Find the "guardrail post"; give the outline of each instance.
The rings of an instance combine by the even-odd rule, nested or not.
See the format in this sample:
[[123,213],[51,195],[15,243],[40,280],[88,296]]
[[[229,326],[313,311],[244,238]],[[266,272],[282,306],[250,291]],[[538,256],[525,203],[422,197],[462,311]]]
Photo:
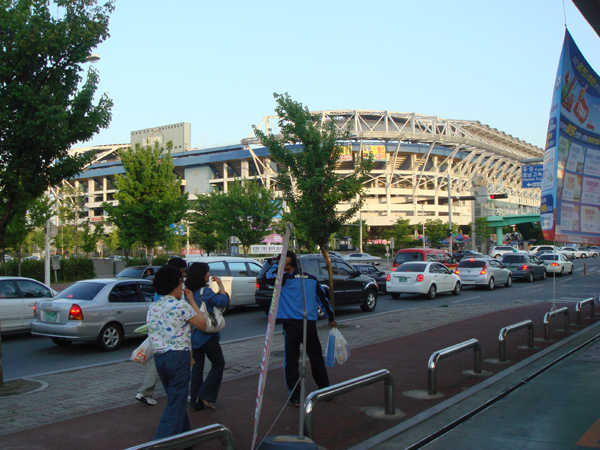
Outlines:
[[534,348],[534,330],[533,323],[530,319],[525,321],[521,322],[505,327],[500,330],[499,337],[499,362],[506,362],[506,337],[509,332],[518,330],[524,328],[528,328],[528,348]]
[[231,432],[228,428],[220,424],[215,424],[188,431],[183,433],[149,442],[125,449],[127,450],[157,450],[161,449],[166,450],[192,447],[196,444],[213,440],[219,440],[221,449],[226,450],[236,450],[236,446],[235,441]]
[[563,307],[547,313],[544,316],[543,322],[544,326],[544,340],[548,341],[550,340],[549,335],[550,332],[549,321],[551,317],[557,316],[562,313],[564,316],[564,331],[569,331],[569,311],[567,307]]
[[591,318],[595,318],[595,302],[593,297],[588,299],[587,299],[577,303],[575,308],[576,314],[576,322],[577,326],[582,324],[581,317],[581,312],[582,308],[584,305],[589,303],[591,306],[592,313],[591,314]]
[[474,373],[481,374],[481,346],[477,339],[472,339],[441,350],[434,352],[431,356],[428,363],[428,395],[437,395],[437,365],[439,360],[453,354],[461,352],[470,348],[474,348]]

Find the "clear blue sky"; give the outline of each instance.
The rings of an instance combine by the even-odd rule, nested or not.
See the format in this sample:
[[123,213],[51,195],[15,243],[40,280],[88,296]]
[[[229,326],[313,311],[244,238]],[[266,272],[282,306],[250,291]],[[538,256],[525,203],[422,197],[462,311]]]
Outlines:
[[[140,2],[118,0],[110,21],[110,38],[95,50],[103,58],[94,66],[100,71],[100,93],[105,92],[114,100],[112,123],[89,142],[78,145],[129,143],[130,131],[181,122],[191,123],[192,147],[238,142],[252,132],[251,126],[274,112],[273,92],[287,93],[313,110],[336,109],[358,109],[412,112],[449,119],[477,120],[542,148],[544,144],[552,92],[565,30],[562,0],[451,0],[374,0],[370,2],[350,0],[306,0],[298,2],[266,0],[261,2],[180,0],[170,2],[151,0]],[[570,0],[565,0],[566,20],[570,33],[591,65],[600,73],[600,40]]]

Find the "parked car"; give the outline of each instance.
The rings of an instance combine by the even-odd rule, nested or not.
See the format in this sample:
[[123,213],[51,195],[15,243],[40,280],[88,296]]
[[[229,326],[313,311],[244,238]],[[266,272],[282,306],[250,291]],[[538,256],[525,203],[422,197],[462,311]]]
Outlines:
[[531,282],[536,278],[546,279],[547,275],[546,265],[538,258],[536,256],[518,252],[519,253],[511,253],[503,255],[502,262],[512,273],[513,279],[524,279]]
[[[364,275],[341,258],[331,257],[335,304],[335,308],[359,305],[363,311],[368,312],[374,311],[377,304],[378,288],[376,283],[371,277]],[[297,255],[300,269],[315,276],[328,296],[329,290],[329,279],[324,257],[320,254],[311,254],[309,255]],[[255,302],[268,314],[270,306],[274,287],[265,283],[265,277],[268,270],[273,266],[275,258],[269,258],[265,262],[256,280]]]
[[582,257],[587,258],[591,257],[595,258],[598,257],[598,251],[596,251],[586,247],[578,247],[577,250],[581,252],[582,252]]
[[24,260],[34,260],[36,261],[41,259],[40,257],[33,255],[29,256],[26,257],[22,259]]
[[452,256],[457,262],[460,262],[463,258],[480,257],[484,255],[480,253],[475,251],[469,250],[458,250],[453,253]]
[[331,258],[331,256],[333,256],[341,258],[343,258],[343,254],[342,256],[339,252],[334,251],[330,251],[328,252]]
[[0,323],[2,332],[29,330],[31,321],[34,317],[34,308],[36,300],[46,298],[51,299],[57,294],[54,290],[43,284],[33,279],[22,277],[6,277],[2,276],[0,279]]
[[584,252],[581,251],[574,247],[573,247],[565,246],[567,247],[563,247],[559,250],[566,252],[572,255],[572,259],[575,259],[584,257]]
[[377,265],[381,263],[381,257],[372,256],[366,253],[351,253],[351,254],[344,256],[343,259],[348,262],[353,263],[369,263]]
[[518,250],[512,246],[508,245],[504,245],[502,246],[495,246],[490,249],[489,254],[491,256],[495,258],[500,259],[504,254],[509,253],[516,253]]
[[[225,312],[232,308],[256,304],[254,296],[256,287],[256,279],[262,268],[260,263],[254,259],[250,258],[227,256],[216,256],[210,257],[187,258],[188,265],[194,262],[203,262],[208,264],[211,276],[219,276],[230,299],[229,305]],[[217,284],[211,281],[208,285],[213,291],[217,292],[218,288]]]
[[5,254],[4,256],[4,260],[5,262],[9,262],[13,260],[13,259],[9,254]]
[[402,249],[397,252],[394,258],[392,265],[394,269],[406,262],[426,261],[431,262],[438,262],[453,270],[457,267],[457,262],[447,251],[439,249],[423,248],[409,248],[405,249]]
[[55,344],[61,346],[69,345],[74,341],[87,341],[96,342],[102,351],[113,351],[120,347],[124,339],[140,335],[133,333],[135,329],[146,323],[149,304],[153,301],[155,292],[151,280],[115,279],[91,279],[76,282],[51,299],[37,301],[31,328],[32,335],[50,337]]
[[104,259],[108,259],[116,261],[121,261],[125,260],[125,258],[124,256],[116,255],[112,255],[107,257]]
[[387,291],[395,299],[399,298],[401,294],[417,294],[426,295],[429,299],[434,299],[438,293],[446,292],[450,292],[454,295],[459,295],[461,290],[461,282],[459,276],[442,264],[437,262],[408,262],[401,265],[393,272],[389,274],[386,286]]
[[386,286],[387,274],[374,266],[369,264],[354,264],[353,267],[358,270],[363,274],[374,279],[377,284],[379,293],[386,293]]
[[565,254],[553,253],[547,253],[540,256],[539,258],[546,265],[546,269],[548,273],[555,273],[562,277],[566,273],[573,274],[573,268],[574,264]]
[[486,258],[465,258],[460,261],[455,272],[459,276],[463,286],[484,286],[492,290],[498,285],[502,284],[509,288],[512,284],[512,271],[494,258],[488,257]]
[[146,278],[150,279],[150,280],[154,278],[154,273],[162,266],[149,266],[145,265],[143,266],[135,266],[127,267],[120,272],[115,276],[118,278]]

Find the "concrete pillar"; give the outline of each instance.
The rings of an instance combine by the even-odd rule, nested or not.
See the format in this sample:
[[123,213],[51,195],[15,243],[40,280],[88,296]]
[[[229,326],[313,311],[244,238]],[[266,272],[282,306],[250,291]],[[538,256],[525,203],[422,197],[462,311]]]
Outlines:
[[497,226],[496,229],[496,245],[502,245],[503,243],[503,237],[502,226]]

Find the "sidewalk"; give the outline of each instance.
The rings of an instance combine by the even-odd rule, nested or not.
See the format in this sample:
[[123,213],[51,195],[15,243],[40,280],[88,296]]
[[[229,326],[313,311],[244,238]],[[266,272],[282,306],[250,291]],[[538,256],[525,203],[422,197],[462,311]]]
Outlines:
[[[388,369],[394,377],[397,414],[391,418],[380,415],[384,405],[383,385],[371,385],[339,397],[331,402],[318,404],[315,410],[315,441],[325,449],[373,448],[394,437],[394,429],[406,427],[396,434],[408,436],[434,412],[441,418],[450,399],[477,396],[484,384],[501,385],[511,372],[510,368],[525,360],[528,365],[535,365],[535,354],[549,353],[579,335],[584,327],[572,326],[569,332],[561,331],[563,317],[552,319],[549,343],[542,340],[542,320],[552,303],[527,303],[523,301],[511,304],[488,304],[436,307],[416,309],[369,315],[341,322],[340,329],[350,345],[352,353],[346,364],[329,369],[331,383],[337,383],[382,369]],[[132,362],[118,363],[36,377],[41,386],[37,391],[16,396],[0,398],[0,446],[3,450],[30,449],[123,449],[152,440],[166,400],[162,388],[157,391],[158,406],[150,407],[133,400],[147,369]],[[217,403],[218,411],[202,411],[188,414],[194,428],[220,422],[232,431],[239,449],[250,448],[259,369],[264,337],[223,344],[226,363],[225,377]],[[298,434],[298,410],[284,406],[287,392],[283,382],[283,335],[276,335],[273,344],[265,397],[261,415],[261,438],[267,435]],[[443,396],[424,400],[404,395],[411,391],[427,391],[427,362],[431,353],[475,337],[481,343],[484,376],[469,376],[462,372],[473,369],[472,350],[441,360],[438,371],[438,390]],[[508,364],[493,363],[498,356],[498,333],[501,328],[528,319],[534,322],[536,341],[534,350],[526,348],[526,330],[509,334],[507,349]],[[583,322],[584,326],[591,326],[598,319],[589,319],[586,307]],[[319,326],[322,343],[326,340],[328,328],[325,324]],[[308,369],[307,392],[316,390]],[[568,307],[574,324],[574,302],[556,305]],[[203,449],[220,448],[216,441],[202,445]],[[404,448],[410,444],[404,443],[382,448]],[[271,422],[281,411],[281,416],[270,431]],[[410,439],[419,440],[429,429]],[[600,391],[595,385],[586,388]],[[440,428],[443,424],[437,423],[432,428]],[[595,326],[586,333],[595,332]],[[414,422],[415,427],[405,428]]]

